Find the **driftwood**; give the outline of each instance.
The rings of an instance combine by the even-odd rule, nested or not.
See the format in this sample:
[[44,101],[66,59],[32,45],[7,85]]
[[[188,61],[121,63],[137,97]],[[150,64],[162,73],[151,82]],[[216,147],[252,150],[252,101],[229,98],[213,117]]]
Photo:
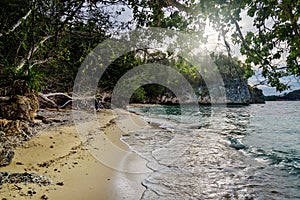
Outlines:
[[62,120],[55,118],[51,117],[47,117],[40,115],[38,115],[34,118],[40,120],[45,124],[47,124],[53,122],[59,123],[64,122]]
[[[41,107],[49,107],[53,108],[60,109],[64,108],[72,102],[73,100],[71,96],[65,93],[53,93],[45,94],[39,93],[38,96],[40,103],[41,104],[45,104],[47,105]],[[59,103],[63,101],[64,102],[61,106]],[[48,97],[53,97],[56,101],[50,98]],[[58,98],[61,100],[57,100]]]
[[107,102],[111,100],[111,95],[113,94],[105,92],[103,93],[101,93],[95,96],[97,97],[95,97],[98,101],[103,102]]
[[[84,96],[84,97],[73,94],[62,93],[58,92],[59,93],[51,93],[45,94],[39,93],[36,95],[39,102],[40,108],[44,108],[45,109],[49,108],[58,110],[65,109],[73,103],[73,106],[77,109],[87,109],[89,110],[94,109],[99,110],[97,109],[109,108],[111,103],[107,103],[111,100],[111,94],[106,92],[92,96]],[[13,96],[0,96],[0,102],[4,103],[13,100]]]
[[89,109],[92,107],[96,107],[96,109],[99,102],[95,96],[88,96],[82,97],[74,95],[72,96],[66,93],[55,93],[43,94],[39,93],[38,96],[40,103],[41,107],[44,108],[53,108],[58,110],[66,108],[67,106],[72,104],[72,103],[76,104],[74,106],[79,109],[84,109],[88,108]]
[[[68,93],[64,93],[58,92],[56,93],[47,93],[49,94],[38,93],[37,95],[38,101],[39,99],[40,108],[47,109],[54,109],[58,111],[62,110],[63,109],[70,109],[70,106],[73,106],[74,109],[85,110],[90,110],[88,111],[108,108],[106,109],[110,108],[111,93],[107,92],[103,92],[99,93],[96,95],[79,95],[75,93],[70,94]],[[3,98],[3,101],[7,99],[8,98]]]

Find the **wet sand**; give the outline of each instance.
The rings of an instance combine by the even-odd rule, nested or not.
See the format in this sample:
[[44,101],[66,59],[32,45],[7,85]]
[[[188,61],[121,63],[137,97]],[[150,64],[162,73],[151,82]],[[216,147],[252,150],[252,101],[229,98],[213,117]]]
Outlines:
[[[68,199],[140,199],[145,189],[141,183],[150,173],[136,173],[120,171],[113,167],[96,159],[90,152],[87,146],[83,144],[77,132],[78,128],[73,124],[69,124],[42,131],[34,138],[15,149],[15,155],[11,164],[5,167],[0,168],[0,171],[5,171],[17,173],[30,172],[46,176],[52,181],[52,184],[45,186],[40,186],[37,184],[26,183],[6,184],[0,185],[1,199],[55,199],[53,200]],[[102,110],[97,116],[100,128],[106,136],[103,140],[108,140],[119,149],[125,152],[130,152],[128,146],[119,139],[124,134],[128,134],[136,129],[147,125],[137,115],[129,114],[138,126],[133,127],[126,117],[116,117],[111,110]],[[133,163],[136,168],[144,170],[146,161],[136,155]],[[121,153],[116,155],[111,155],[109,159],[114,163],[123,156]],[[101,145],[105,146],[105,142],[101,141],[97,141],[97,145]],[[91,127],[88,123],[83,127],[87,130]]]

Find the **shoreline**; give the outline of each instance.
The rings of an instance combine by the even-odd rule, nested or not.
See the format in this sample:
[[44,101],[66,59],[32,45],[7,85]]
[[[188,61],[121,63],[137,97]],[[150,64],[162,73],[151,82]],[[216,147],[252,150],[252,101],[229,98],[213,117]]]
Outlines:
[[[102,163],[95,158],[82,143],[78,135],[75,125],[67,122],[67,125],[60,125],[47,129],[39,131],[38,135],[30,140],[15,148],[15,155],[10,165],[0,168],[0,172],[23,173],[34,173],[48,177],[53,183],[45,187],[37,184],[25,183],[4,184],[0,185],[1,197],[8,199],[14,198],[23,199],[33,198],[34,199],[140,199],[146,188],[142,185],[142,181],[150,174],[144,173],[129,173],[116,170]],[[124,132],[117,124],[115,120],[119,120],[118,123],[122,123],[128,128],[130,125],[126,118],[115,117],[111,110],[101,110],[97,117],[101,129],[110,141],[119,148],[128,151],[130,151],[128,146],[120,140]],[[137,115],[130,113],[131,118],[135,120],[139,126],[147,126],[146,122],[142,121]],[[124,134],[132,133],[133,129]],[[114,155],[110,159],[115,160]],[[143,168],[147,166],[136,166]]]

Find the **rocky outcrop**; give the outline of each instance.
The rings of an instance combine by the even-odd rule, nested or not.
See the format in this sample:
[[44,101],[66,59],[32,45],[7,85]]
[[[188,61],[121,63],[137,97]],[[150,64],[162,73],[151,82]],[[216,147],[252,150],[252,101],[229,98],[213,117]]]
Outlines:
[[[245,79],[236,78],[230,80],[224,81],[224,83],[226,94],[226,102],[227,104],[238,105],[246,105],[256,103],[265,103],[265,97],[262,90],[258,89],[259,88],[249,86],[247,80]],[[211,100],[210,99],[209,93],[206,88],[200,87],[199,91],[205,91],[201,93],[200,93],[198,101],[201,104],[210,104]]]
[[236,78],[228,81],[224,81],[226,91],[227,103],[228,104],[249,104],[251,99],[250,90],[249,92],[248,85],[247,80],[246,80],[242,78]]
[[35,95],[31,94],[27,94],[26,96],[16,95],[15,95],[11,97],[2,98],[0,102],[0,118],[5,119],[12,120],[16,120],[16,119],[24,121],[33,121],[34,117],[34,115],[39,108],[39,103]]
[[[226,101],[219,101],[222,103],[233,105],[248,105],[251,103],[264,103],[264,96],[261,90],[257,88],[248,87],[248,83],[246,79],[242,78],[231,78],[233,79],[224,81],[225,90],[226,94]],[[148,97],[141,101],[136,101],[132,103],[145,103],[156,104],[171,105],[175,105],[181,103],[189,104],[196,102],[192,98],[190,94],[183,95],[180,99],[175,96],[169,89],[165,89],[164,93],[150,98]],[[213,102],[219,102],[216,99],[211,100],[210,92],[217,94],[221,89],[219,85],[210,88],[214,91],[209,91],[206,85],[201,85],[195,90],[197,95],[197,100],[199,104],[205,105],[209,105]]]
[[38,101],[34,94],[29,94],[25,95],[17,95],[1,97],[0,102],[0,166],[8,165],[11,161],[14,155],[13,148],[17,146],[24,141],[29,140],[36,132],[32,126],[35,113],[39,107]]
[[[226,99],[224,103],[229,104],[241,104],[246,105],[250,103],[250,92],[247,85],[247,81],[244,79],[237,78],[225,81],[224,82],[225,89],[226,95]],[[198,103],[201,104],[211,104],[211,99],[209,93],[209,92],[206,86],[200,86],[198,89],[199,94],[198,99]],[[216,90],[219,89],[219,86],[215,86]]]
[[[221,103],[232,104],[239,104],[248,105],[251,101],[251,96],[250,92],[248,88],[247,80],[238,78],[234,78],[236,79],[229,80],[224,82],[225,89],[226,93],[226,100]],[[190,104],[188,103],[194,103],[195,101],[189,94],[185,94],[182,98],[181,96],[180,101],[173,93],[166,89],[165,93],[154,98],[148,99],[147,99],[142,103],[152,103],[168,105],[172,105],[182,103]],[[208,105],[212,104],[210,93],[211,92],[218,94],[218,91],[221,91],[219,86],[211,87],[212,91],[208,91],[208,89],[206,85],[199,85],[196,92],[197,94],[197,100],[199,104]],[[213,99],[213,102],[217,102],[216,99]]]
[[265,103],[265,97],[262,90],[255,87],[248,86],[250,87],[248,87],[249,89],[251,97],[250,102],[250,103],[254,104],[259,103]]

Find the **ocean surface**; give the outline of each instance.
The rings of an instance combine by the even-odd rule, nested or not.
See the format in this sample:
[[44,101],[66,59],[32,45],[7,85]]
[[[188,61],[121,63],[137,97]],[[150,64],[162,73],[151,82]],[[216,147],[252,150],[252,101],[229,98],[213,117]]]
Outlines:
[[278,200],[291,199],[300,199],[300,102],[268,102],[264,104],[256,104],[248,106],[200,106],[198,111],[189,110],[188,106],[183,107],[175,106],[147,106],[139,108],[135,107],[129,109],[140,114],[144,120],[153,125],[151,128],[128,135],[122,138],[132,149],[148,161],[147,166],[154,172],[141,183],[147,188],[141,199],[171,199],[274,199]]

